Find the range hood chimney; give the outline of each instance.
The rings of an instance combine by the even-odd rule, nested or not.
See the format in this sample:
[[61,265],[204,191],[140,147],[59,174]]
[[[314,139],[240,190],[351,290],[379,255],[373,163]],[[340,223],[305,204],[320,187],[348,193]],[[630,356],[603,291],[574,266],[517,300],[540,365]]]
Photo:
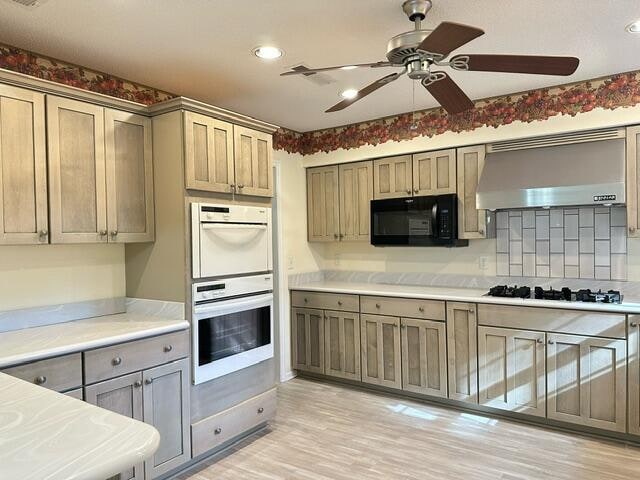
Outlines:
[[517,208],[610,204],[625,204],[625,129],[604,130],[535,138],[489,145],[484,167],[477,188],[477,208],[491,210]]

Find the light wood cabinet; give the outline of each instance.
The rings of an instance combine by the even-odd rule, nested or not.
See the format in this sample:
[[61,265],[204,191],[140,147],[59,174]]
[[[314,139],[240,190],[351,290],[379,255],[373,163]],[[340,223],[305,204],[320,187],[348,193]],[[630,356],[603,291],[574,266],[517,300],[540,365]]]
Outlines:
[[316,167],[307,169],[307,209],[308,241],[334,241],[339,239],[339,171],[338,166],[330,166],[326,167]]
[[236,189],[237,193],[258,196],[271,197],[273,193],[272,150],[272,135],[244,127],[234,125],[234,149]]
[[233,125],[207,116],[191,112],[184,112],[185,170],[185,178],[186,188],[191,189],[225,193],[230,193],[235,185],[233,138]]
[[[85,387],[85,401],[124,416],[138,420],[143,422],[143,405],[142,372],[132,374],[99,383],[91,386]],[[144,480],[144,465],[140,463],[114,477],[120,480]]]
[[546,402],[545,333],[538,332],[480,326],[478,330],[478,351],[479,397],[480,404],[500,409],[542,417],[546,417]]
[[624,432],[626,428],[626,341],[609,339],[558,334],[547,334],[547,358],[548,418],[603,429]]
[[154,211],[151,120],[145,117],[106,108],[105,115],[106,180],[107,192],[107,222],[110,242],[145,242],[154,240]]
[[407,197],[412,195],[413,182],[412,178],[413,172],[411,155],[401,155],[403,156],[390,157],[377,159],[373,161],[374,183],[374,198],[378,199]]
[[399,389],[402,388],[400,336],[400,319],[396,317],[363,314],[360,319],[361,327],[361,351],[362,357],[361,366],[363,382],[375,384]]
[[478,403],[477,372],[477,321],[475,304],[454,302],[447,302],[447,331],[448,365],[449,398],[472,403]]
[[47,181],[45,119],[45,103],[43,94],[0,84],[0,244],[35,244],[48,242]]
[[456,173],[456,153],[455,149],[449,149],[438,151],[426,152],[413,155],[412,166],[413,164],[413,195],[434,195],[456,193],[457,186]]
[[94,105],[59,97],[49,96],[47,100],[47,130],[49,161],[49,175],[51,243],[94,243],[107,242],[107,221],[104,125],[104,109]]
[[317,309],[293,308],[291,318],[292,322],[293,360],[293,368],[300,370],[318,373],[324,373],[325,369],[324,351],[325,347],[324,318],[324,311]]
[[368,161],[344,164],[339,166],[339,220],[340,226],[339,239],[347,241],[368,241],[370,237],[370,202],[373,198],[373,161]]
[[152,457],[145,462],[145,479],[150,480],[176,468],[190,459],[191,450],[190,427],[190,407],[188,391],[190,387],[189,374],[189,359],[183,359],[178,361],[153,368],[142,372],[143,388],[143,421],[157,428],[161,438],[159,448]]
[[403,390],[434,396],[447,397],[446,331],[444,322],[402,318],[401,323],[402,380],[402,386]]
[[626,203],[627,217],[628,237],[640,237],[640,171],[640,125],[626,128]]
[[359,314],[334,311],[324,311],[325,324],[324,328],[325,374],[355,380],[361,380],[360,363],[360,321]]
[[629,396],[628,400],[629,404],[629,433],[640,435],[640,315],[629,315],[628,359],[628,375],[629,381],[628,388]]
[[485,156],[485,145],[474,146],[457,149],[457,183],[458,205],[458,236],[462,239],[469,239],[486,238],[486,211],[477,209],[476,196],[477,186],[484,166]]

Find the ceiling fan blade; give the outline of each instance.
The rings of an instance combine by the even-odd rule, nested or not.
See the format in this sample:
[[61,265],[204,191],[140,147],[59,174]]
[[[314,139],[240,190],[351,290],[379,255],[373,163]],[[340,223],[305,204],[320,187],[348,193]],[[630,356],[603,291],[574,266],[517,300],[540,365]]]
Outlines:
[[483,30],[466,25],[448,22],[443,22],[437,26],[435,30],[425,38],[417,48],[419,50],[441,55],[439,58],[444,58],[451,52],[459,47],[484,34]]
[[338,66],[327,67],[312,69],[302,66],[294,67],[291,71],[285,72],[280,74],[280,76],[301,75],[312,75],[316,73],[333,70],[342,69],[347,70],[353,68],[370,68],[389,67],[393,66],[402,67],[402,65],[395,65],[390,62],[380,61],[381,62],[358,64],[353,64]]
[[430,76],[421,81],[423,85],[446,111],[451,114],[460,113],[474,107],[474,103],[451,78],[444,72],[439,71],[437,72],[432,72]]
[[579,64],[579,59],[575,57],[547,56],[513,55],[481,55],[456,55],[451,60],[451,67],[460,70],[498,72],[555,75],[561,75],[565,76],[573,74],[576,70]]
[[385,85],[392,82],[404,74],[406,70],[391,74],[381,78],[359,90],[357,94],[354,98],[346,99],[326,110],[325,113],[340,111]]

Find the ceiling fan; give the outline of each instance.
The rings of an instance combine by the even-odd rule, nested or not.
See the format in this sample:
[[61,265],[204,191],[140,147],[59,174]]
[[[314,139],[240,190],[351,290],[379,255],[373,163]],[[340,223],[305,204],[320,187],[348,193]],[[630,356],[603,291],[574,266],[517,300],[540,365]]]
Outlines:
[[387,60],[371,63],[346,65],[312,69],[300,66],[281,74],[282,76],[297,75],[312,75],[319,72],[340,69],[394,67],[403,68],[398,72],[387,75],[360,89],[354,97],[343,100],[330,108],[325,112],[336,112],[345,108],[405,74],[411,79],[420,81],[423,85],[448,113],[455,114],[473,108],[473,102],[451,78],[445,71],[432,71],[432,66],[449,67],[455,70],[468,71],[502,72],[553,75],[572,75],[578,67],[579,59],[574,57],[518,55],[470,54],[459,54],[445,60],[451,52],[484,34],[483,30],[470,26],[448,22],[441,23],[433,30],[422,29],[421,24],[432,5],[431,0],[405,0],[402,6],[404,12],[415,25],[414,30],[402,33],[390,39],[387,46]]

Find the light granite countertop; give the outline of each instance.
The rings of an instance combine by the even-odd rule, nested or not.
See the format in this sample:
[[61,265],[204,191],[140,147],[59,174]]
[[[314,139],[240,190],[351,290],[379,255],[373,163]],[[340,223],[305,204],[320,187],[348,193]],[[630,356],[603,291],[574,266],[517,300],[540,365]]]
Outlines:
[[17,330],[0,333],[0,368],[100,347],[178,331],[189,328],[189,323],[184,320],[176,320],[136,313],[122,313],[50,325]]
[[108,478],[151,457],[159,447],[160,435],[155,428],[146,424],[4,374],[0,374],[0,480],[92,480]]
[[461,302],[552,308],[620,313],[640,314],[640,300],[638,303],[625,301],[621,304],[588,303],[514,298],[503,298],[486,296],[487,290],[483,289],[443,287],[355,282],[323,281],[315,281],[290,287],[291,290],[296,290],[335,293],[381,296],[403,297],[420,299],[441,300]]

